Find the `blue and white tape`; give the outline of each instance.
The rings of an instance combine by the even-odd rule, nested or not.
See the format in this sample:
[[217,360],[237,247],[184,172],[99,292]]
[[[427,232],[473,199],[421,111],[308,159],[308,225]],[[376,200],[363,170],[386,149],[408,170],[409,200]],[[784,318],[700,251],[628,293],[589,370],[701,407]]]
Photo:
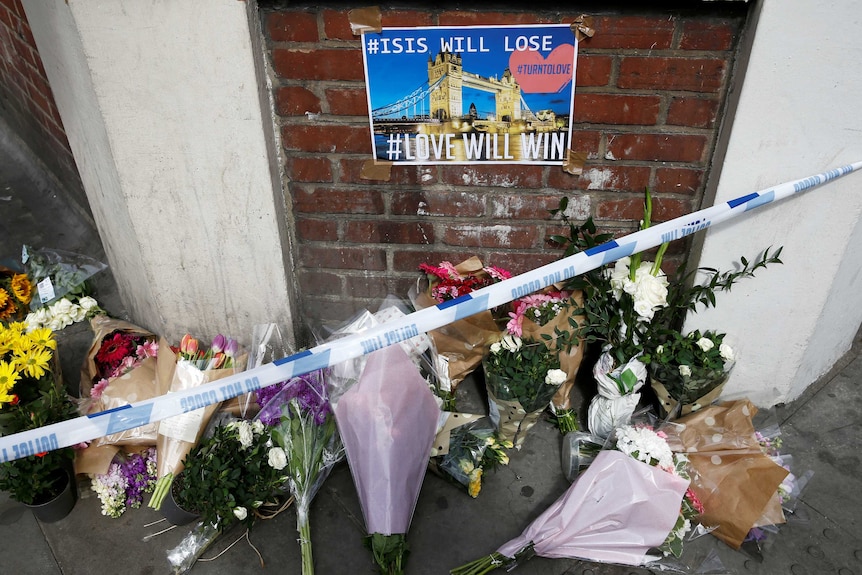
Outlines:
[[0,463],[42,452],[66,447],[182,414],[322,368],[326,368],[438,328],[458,320],[501,305],[528,294],[625,257],[689,235],[758,207],[819,186],[862,168],[862,162],[856,162],[816,175],[785,183],[692,213],[625,236],[433,307],[426,308],[361,333],[339,339],[227,378],[119,408],[66,421],[0,438]]

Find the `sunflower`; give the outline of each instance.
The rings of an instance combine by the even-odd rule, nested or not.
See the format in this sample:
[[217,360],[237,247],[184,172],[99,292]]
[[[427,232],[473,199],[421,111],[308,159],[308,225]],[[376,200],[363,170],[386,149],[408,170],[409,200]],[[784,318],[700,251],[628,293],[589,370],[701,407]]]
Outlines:
[[0,288],[0,292],[6,297],[5,301],[5,305],[0,306],[0,321],[6,321],[14,317],[18,313],[18,309],[14,301],[4,289]]
[[11,281],[11,289],[17,299],[26,306],[30,303],[32,296],[32,285],[27,275],[25,274],[15,274]]
[[10,295],[6,289],[0,286],[0,308],[5,308],[7,304],[11,299]]

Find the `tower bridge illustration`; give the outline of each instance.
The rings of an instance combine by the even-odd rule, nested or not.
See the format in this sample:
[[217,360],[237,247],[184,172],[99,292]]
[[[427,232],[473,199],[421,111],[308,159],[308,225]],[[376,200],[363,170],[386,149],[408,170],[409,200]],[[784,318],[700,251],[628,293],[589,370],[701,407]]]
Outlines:
[[[422,85],[395,101],[372,110],[371,115],[375,134],[414,133],[491,132],[512,133],[560,131],[567,128],[568,117],[558,116],[551,110],[532,111],[523,98],[519,84],[507,67],[500,78],[486,77],[464,70],[461,54],[441,51],[427,62],[428,78]],[[463,88],[494,94],[495,108],[493,112],[480,112],[472,102],[468,112],[464,114]]]

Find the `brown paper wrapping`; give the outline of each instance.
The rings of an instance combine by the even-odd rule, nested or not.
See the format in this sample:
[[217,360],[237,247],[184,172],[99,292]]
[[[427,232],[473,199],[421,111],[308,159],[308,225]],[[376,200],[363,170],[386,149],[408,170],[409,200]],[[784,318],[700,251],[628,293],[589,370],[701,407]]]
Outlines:
[[[86,412],[95,413],[127,405],[152,398],[158,395],[155,382],[156,358],[147,358],[137,367],[128,373],[112,380],[103,392],[100,398],[92,402]],[[94,334],[93,341],[82,366],[80,384],[80,394],[83,399],[90,396],[94,378],[97,374],[95,358],[104,337],[116,330],[121,330],[127,333],[156,338],[154,334],[130,323],[103,315],[97,315],[90,321]],[[95,439],[89,448],[111,445],[125,445],[148,446],[155,445],[158,427],[156,422]],[[159,356],[163,353],[171,354],[170,349],[160,344]]]
[[511,441],[516,449],[520,449],[526,436],[526,432],[536,424],[541,416],[544,408],[528,413],[524,409],[518,401],[503,400],[496,398],[492,392],[488,390],[488,398],[498,410],[500,419],[497,428],[501,439]]
[[785,519],[776,495],[778,487],[789,472],[764,454],[759,446],[751,419],[758,409],[747,400],[741,400],[706,407],[676,421],[682,426],[667,426],[668,441],[672,449],[687,455],[695,472],[692,488],[703,504],[705,511],[701,518],[703,525],[718,526],[712,533],[731,547],[738,549],[753,526],[783,523]]
[[[727,379],[709,392],[689,404],[684,404],[681,408],[678,416],[684,416],[716,402],[719,398],[724,388]],[[652,388],[655,392],[664,414],[667,415],[674,412],[679,402],[670,396],[663,383],[653,378],[650,378]]]
[[[448,358],[448,368],[451,390],[455,391],[458,384],[481,364],[482,359],[488,352],[491,344],[499,339],[501,329],[494,319],[490,311],[484,311],[474,315],[454,322],[429,332],[438,354]],[[477,273],[484,268],[480,259],[474,256],[455,266],[458,273],[464,276]],[[414,304],[418,310],[439,304],[427,291],[418,294]]]
[[[176,439],[159,433],[156,440],[157,454],[157,476],[160,478],[170,472],[175,476],[184,468],[183,462],[186,456],[200,440],[212,415],[221,407],[222,403],[215,403],[202,408],[202,418],[193,442]],[[158,357],[157,368],[157,388],[160,395],[185,388],[176,371],[178,360],[175,353],[160,353]],[[236,359],[236,367],[223,369],[202,370],[203,378],[202,384],[218,380],[244,371],[246,355]],[[159,349],[169,349],[167,341],[162,338]]]
[[[562,370],[567,373],[567,378],[558,390],[552,400],[555,408],[560,409],[571,409],[571,392],[584,352],[584,345],[582,339],[578,346],[572,348],[568,353],[560,353],[559,357]],[[522,328],[522,337],[544,342],[549,348],[553,346],[556,339],[555,329],[569,331],[573,329],[569,323],[568,315],[560,314],[542,327],[527,317],[523,317]],[[570,303],[575,309],[583,306],[583,293],[578,291],[572,294]],[[586,321],[584,316],[576,316],[579,327]],[[551,343],[541,338],[542,335],[547,335],[552,337]]]

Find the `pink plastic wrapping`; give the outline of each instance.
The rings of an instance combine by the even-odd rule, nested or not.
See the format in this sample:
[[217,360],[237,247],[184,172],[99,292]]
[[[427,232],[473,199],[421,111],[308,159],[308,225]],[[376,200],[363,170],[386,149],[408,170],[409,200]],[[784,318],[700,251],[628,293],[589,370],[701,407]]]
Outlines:
[[662,545],[677,520],[683,496],[689,484],[686,480],[658,468],[646,464],[618,451],[600,451],[593,463],[563,495],[534,521],[521,535],[497,549],[501,554],[511,557],[532,542],[537,555],[549,558],[572,558],[637,566],[644,563],[647,551]]
[[371,353],[358,382],[340,396],[335,406],[336,421],[344,443],[348,461],[364,514],[367,532],[387,535],[407,533],[425,474],[440,412],[433,395],[414,364],[399,346],[391,346]]

